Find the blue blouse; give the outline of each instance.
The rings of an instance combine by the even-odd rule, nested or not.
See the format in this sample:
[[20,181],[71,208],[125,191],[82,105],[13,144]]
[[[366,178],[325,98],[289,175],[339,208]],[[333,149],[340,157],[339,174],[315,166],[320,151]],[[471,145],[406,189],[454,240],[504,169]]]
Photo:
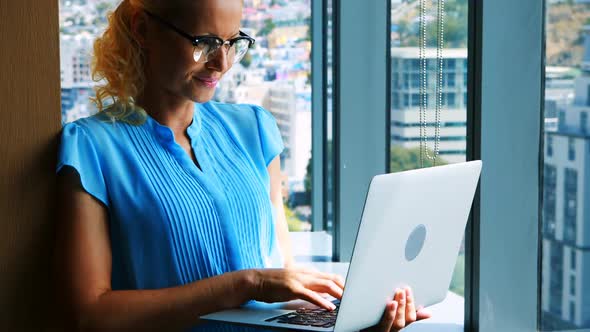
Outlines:
[[108,208],[112,258],[112,286],[113,290],[134,289],[155,289],[176,286],[239,269],[283,266],[283,262],[275,236],[274,210],[270,200],[270,179],[266,167],[283,149],[282,139],[273,116],[261,107],[209,102],[195,105],[193,120],[187,130],[200,169],[174,139],[172,130],[143,112],[135,112],[134,116],[146,120],[138,125],[112,119],[106,111],[66,124],[63,129],[57,168],[57,173],[64,165],[77,169],[83,189],[104,204]]

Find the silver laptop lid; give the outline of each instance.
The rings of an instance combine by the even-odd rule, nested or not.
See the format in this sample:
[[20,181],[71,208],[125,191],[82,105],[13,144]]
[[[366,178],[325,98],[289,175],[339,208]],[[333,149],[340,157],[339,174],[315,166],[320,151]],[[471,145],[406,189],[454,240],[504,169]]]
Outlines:
[[376,176],[371,181],[347,277],[345,290],[334,331],[355,331],[378,323],[387,302],[391,301],[394,289],[408,285],[412,287],[417,305],[427,306],[443,301],[448,290],[481,170],[481,160]]

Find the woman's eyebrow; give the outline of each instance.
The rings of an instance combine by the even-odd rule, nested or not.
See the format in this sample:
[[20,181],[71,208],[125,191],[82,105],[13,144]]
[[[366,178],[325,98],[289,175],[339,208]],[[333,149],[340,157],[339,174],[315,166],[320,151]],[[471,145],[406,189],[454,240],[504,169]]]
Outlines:
[[[198,36],[211,36],[218,37],[224,39],[219,35],[214,33],[208,32],[207,32],[203,34],[198,34]],[[227,39],[231,39],[239,36],[241,30],[239,29],[238,31],[230,35],[231,37]]]

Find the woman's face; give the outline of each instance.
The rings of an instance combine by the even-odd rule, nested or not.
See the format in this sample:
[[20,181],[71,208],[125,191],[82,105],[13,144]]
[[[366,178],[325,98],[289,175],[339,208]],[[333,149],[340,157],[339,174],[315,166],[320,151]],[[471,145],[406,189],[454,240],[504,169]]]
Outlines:
[[[231,61],[227,61],[227,56],[223,47],[209,57],[206,63],[195,61],[193,57],[194,47],[190,41],[146,14],[144,47],[146,52],[146,87],[162,90],[167,94],[201,103],[208,101],[213,97],[217,83],[232,65]],[[192,36],[212,35],[227,40],[238,36],[242,12],[242,0],[201,0],[197,1],[178,1],[184,3],[167,14],[160,14],[161,17]]]

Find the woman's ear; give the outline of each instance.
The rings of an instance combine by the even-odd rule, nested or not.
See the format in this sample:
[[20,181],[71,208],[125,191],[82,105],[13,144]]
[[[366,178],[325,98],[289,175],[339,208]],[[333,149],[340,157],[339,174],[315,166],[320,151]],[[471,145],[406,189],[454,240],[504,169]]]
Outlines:
[[145,48],[146,46],[145,44],[147,28],[146,15],[142,10],[135,10],[131,17],[130,24],[130,31],[134,39],[137,41],[141,48]]

